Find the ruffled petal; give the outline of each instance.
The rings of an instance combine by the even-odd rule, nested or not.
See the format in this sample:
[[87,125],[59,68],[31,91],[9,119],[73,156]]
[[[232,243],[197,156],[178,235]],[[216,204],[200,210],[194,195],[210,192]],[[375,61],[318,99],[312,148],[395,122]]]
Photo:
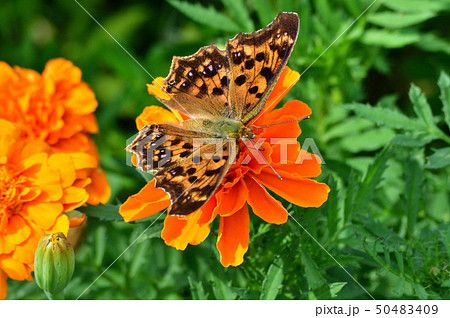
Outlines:
[[303,179],[287,173],[279,172],[283,179],[281,180],[268,168],[258,175],[252,175],[254,179],[261,183],[268,188],[287,200],[299,206],[306,207],[319,207],[327,200],[330,189],[326,184],[317,182],[318,181],[307,179]]
[[17,245],[13,254],[13,258],[18,261],[25,264],[34,264],[34,257],[37,246],[39,241],[41,237],[44,233],[42,230],[35,226],[34,227],[32,223],[28,225],[32,228],[30,237],[26,241],[21,244]]
[[170,198],[168,194],[163,190],[159,188],[155,188],[155,178],[149,182],[136,194],[131,196],[123,203],[119,209],[119,213],[124,217],[125,222],[128,222],[144,218],[152,215],[170,206]]
[[86,214],[83,213],[82,212],[80,217],[73,217],[69,218],[69,226],[70,228],[77,227],[83,224],[86,218]]
[[0,268],[0,300],[4,300],[6,298],[7,294],[8,287],[7,284],[7,279],[8,277],[4,271]]
[[11,253],[14,249],[15,245],[7,238],[7,236],[1,233],[0,234],[0,254],[7,254]]
[[220,254],[220,261],[224,267],[242,265],[244,255],[248,249],[249,235],[249,214],[247,205],[244,205],[243,207],[232,215],[227,217],[221,217],[218,238],[216,246]]
[[237,183],[230,188],[226,188],[224,187],[216,193],[217,205],[216,210],[216,214],[223,216],[227,216],[231,215],[240,209],[246,202],[248,195],[248,190],[245,184],[241,178]]
[[146,125],[165,123],[178,123],[181,121],[174,112],[170,111],[158,106],[146,106],[143,111],[136,119],[136,125],[139,130]]
[[106,173],[102,169],[98,168],[93,170],[89,176],[93,182],[85,188],[88,193],[89,197],[86,203],[93,205],[97,205],[101,203],[103,204],[107,203],[111,195],[111,190]]
[[49,202],[45,202],[41,203],[31,203],[24,205],[23,209],[22,214],[26,219],[33,222],[39,225],[43,229],[47,229],[53,226],[55,220],[63,211],[63,206],[61,203]]
[[31,230],[21,215],[16,214],[9,218],[9,221],[6,227],[6,237],[12,244],[16,245],[21,243],[28,239],[31,234]]
[[160,98],[165,100],[169,100],[172,98],[171,95],[170,95],[163,91],[163,86],[162,81],[165,79],[162,77],[157,77],[153,80],[152,84],[147,84],[147,89],[149,94]]
[[63,232],[67,237],[67,235],[69,228],[69,221],[68,217],[64,214],[62,214],[57,217],[55,222],[54,225],[45,231],[45,234],[50,234],[59,232]]
[[202,214],[202,209],[190,214],[190,215],[181,217],[168,215],[165,220],[163,229],[161,235],[167,245],[172,246],[179,250],[184,250],[189,243],[195,245],[204,241],[210,232],[209,224],[199,224],[198,221]]
[[[267,113],[274,109],[281,100],[290,90],[300,78],[300,74],[297,72],[292,70],[286,66],[276,84],[265,105],[260,114]],[[258,118],[261,116],[257,116],[253,122],[254,123],[259,122]]]
[[41,76],[46,80],[53,82],[65,82],[70,85],[76,84],[81,82],[81,70],[73,65],[73,63],[69,61],[62,58],[57,58],[51,60],[47,62],[44,70]]
[[[306,178],[313,178],[319,176],[321,173],[321,159],[317,156],[309,153],[303,150],[301,150],[295,154],[297,158],[294,159],[288,154],[287,162],[283,162],[283,160],[280,160],[279,163],[273,164],[274,169],[278,172],[284,172],[290,174],[294,174],[299,177]],[[279,158],[282,158],[282,154],[278,154]],[[275,153],[274,156],[277,156]]]
[[65,154],[53,154],[49,157],[48,162],[49,166],[59,171],[61,176],[61,185],[65,188],[73,184],[76,178],[75,167],[71,157]]
[[0,256],[0,267],[11,279],[18,280],[31,280],[31,268],[28,266],[14,259],[11,254],[4,254]]
[[269,223],[278,224],[282,224],[286,222],[288,217],[288,214],[286,210],[279,201],[275,199],[257,182],[251,177],[246,177],[245,181],[249,190],[248,202],[252,209],[255,214],[265,221]]

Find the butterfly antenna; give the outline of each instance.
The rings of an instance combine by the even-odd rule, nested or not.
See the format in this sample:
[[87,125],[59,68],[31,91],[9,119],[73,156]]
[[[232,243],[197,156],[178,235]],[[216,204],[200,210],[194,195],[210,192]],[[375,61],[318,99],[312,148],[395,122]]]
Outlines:
[[261,144],[254,140],[252,140],[255,145],[259,146],[259,148],[263,151],[265,151],[265,148]]
[[260,129],[269,127],[282,124],[288,123],[301,121],[310,118],[310,116],[306,116],[306,117],[301,118],[288,121],[281,122],[269,125],[263,126],[249,125],[249,127],[252,127],[256,129]]
[[[267,160],[264,156],[259,150],[260,149],[255,148],[259,153],[264,160],[267,164],[279,178],[280,180],[284,180],[283,179],[279,173],[277,173],[277,172]],[[251,139],[249,139],[251,143],[253,143],[254,146],[256,146],[257,142]],[[260,146],[262,147],[261,144]]]

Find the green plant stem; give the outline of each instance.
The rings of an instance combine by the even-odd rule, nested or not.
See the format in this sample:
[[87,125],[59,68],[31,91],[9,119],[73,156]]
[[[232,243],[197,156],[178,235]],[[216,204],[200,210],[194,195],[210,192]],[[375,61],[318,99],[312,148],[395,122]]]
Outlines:
[[57,293],[53,293],[45,291],[44,292],[49,300],[65,300],[65,297],[63,289],[62,291],[61,291]]

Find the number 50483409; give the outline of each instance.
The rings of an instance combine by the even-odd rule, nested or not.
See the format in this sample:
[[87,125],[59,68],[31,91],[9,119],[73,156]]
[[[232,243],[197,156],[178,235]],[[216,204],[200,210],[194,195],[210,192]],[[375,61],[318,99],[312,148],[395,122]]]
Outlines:
[[417,306],[411,305],[376,305],[376,314],[425,314],[425,315],[429,314],[433,314],[433,315],[438,313],[438,305],[415,305]]

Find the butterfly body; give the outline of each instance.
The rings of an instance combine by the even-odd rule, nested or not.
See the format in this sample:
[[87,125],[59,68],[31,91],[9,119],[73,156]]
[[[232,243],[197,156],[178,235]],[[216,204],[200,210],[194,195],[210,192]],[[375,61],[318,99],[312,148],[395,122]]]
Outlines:
[[261,30],[249,34],[241,33],[227,42],[225,51],[214,45],[203,47],[195,54],[185,57],[174,57],[169,75],[163,81],[163,91],[171,95],[169,100],[157,98],[167,107],[181,112],[192,119],[185,120],[179,125],[166,123],[145,126],[140,131],[138,137],[125,149],[137,155],[137,167],[145,171],[155,171],[156,186],[165,190],[170,196],[172,203],[169,214],[174,215],[187,215],[201,208],[217,190],[235,159],[239,150],[236,140],[251,140],[257,135],[247,126],[262,110],[289,58],[297,38],[299,27],[298,14],[284,12],[279,14],[274,21]]
[[232,138],[240,140],[243,139],[253,139],[255,135],[253,131],[242,123],[242,121],[236,120],[229,118],[224,118],[202,119],[198,118],[195,120],[187,120],[182,123],[184,128],[196,131],[203,131],[211,134],[215,137],[220,138]]

